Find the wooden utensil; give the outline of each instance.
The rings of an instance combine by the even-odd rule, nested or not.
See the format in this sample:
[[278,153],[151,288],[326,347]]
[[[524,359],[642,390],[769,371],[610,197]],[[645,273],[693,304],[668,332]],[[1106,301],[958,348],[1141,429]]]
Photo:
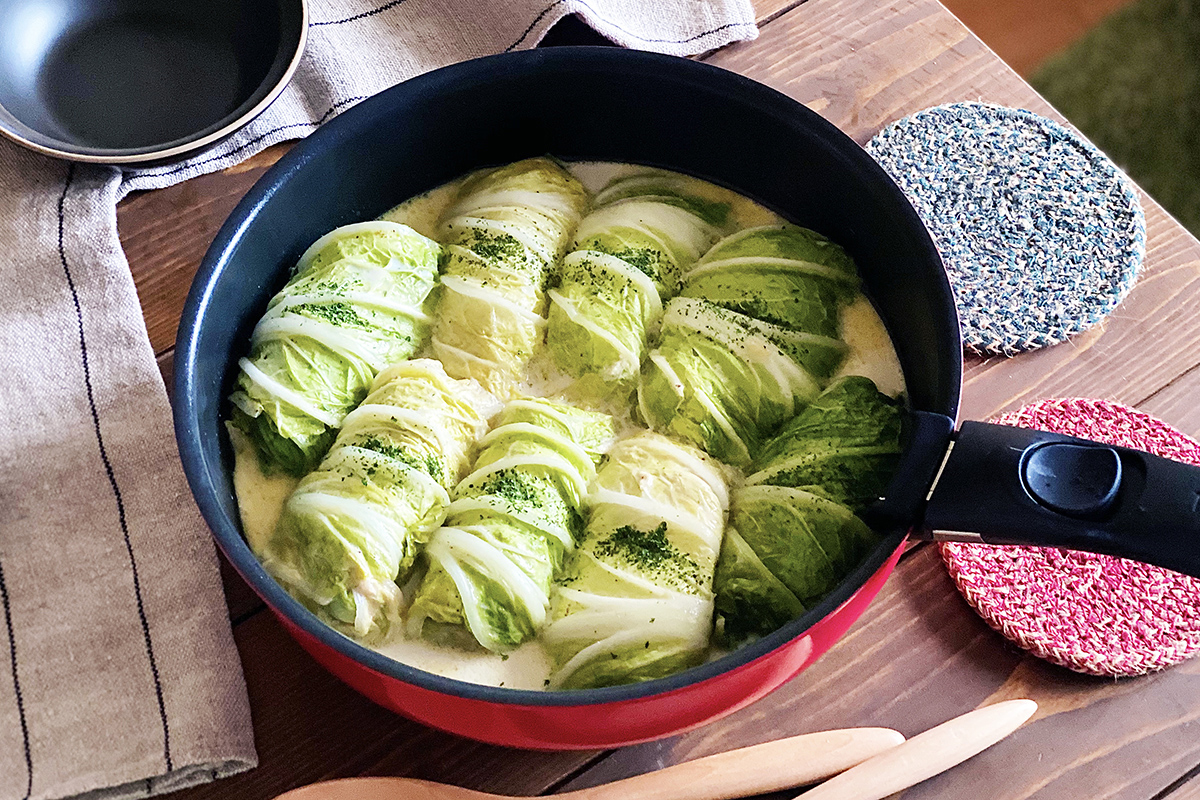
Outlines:
[[[801,735],[716,754],[600,786],[554,795],[557,800],[724,800],[810,784],[825,779],[901,744],[905,738],[896,731],[884,728],[854,728]],[[505,797],[417,779],[380,777],[344,779],[310,785],[281,794],[276,800],[509,800]]]
[[1002,702],[970,712],[933,728],[834,777],[800,796],[799,800],[879,800],[934,776],[968,759],[1012,733],[1031,717],[1038,707],[1033,700],[1019,699]]

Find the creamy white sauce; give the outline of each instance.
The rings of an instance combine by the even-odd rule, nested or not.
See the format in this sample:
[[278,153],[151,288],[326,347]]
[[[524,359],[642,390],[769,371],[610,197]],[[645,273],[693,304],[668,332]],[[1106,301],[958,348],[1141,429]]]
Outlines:
[[850,349],[837,375],[860,375],[872,379],[880,391],[892,397],[900,395],[905,389],[903,373],[897,356],[882,320],[870,301],[861,294],[855,301],[842,309],[840,317],[841,337]]
[[456,191],[465,176],[403,202],[382,215],[380,219],[407,225],[419,233],[431,239],[438,239],[438,221],[443,211],[454,198]]
[[235,451],[234,486],[241,516],[243,531],[251,548],[256,554],[262,552],[278,521],[284,504],[300,480],[282,474],[270,476],[263,473],[252,443],[246,435],[231,425],[226,425]]
[[[402,625],[396,625],[388,641],[373,647],[381,654],[432,673],[477,684],[524,689],[543,689],[547,685],[552,664],[540,640],[529,641],[504,657],[481,649],[471,650],[437,644],[418,638],[406,638]],[[882,392],[894,397],[905,390],[900,365],[880,316],[865,297],[861,297],[841,311],[841,336],[850,349],[837,375],[855,374],[871,378]],[[287,476],[264,476],[248,439],[238,431],[230,429],[235,451],[234,483],[245,534],[253,550],[259,552],[275,526],[286,500],[299,481]],[[382,215],[381,219],[404,224],[431,238],[438,238],[438,219],[451,202],[463,177],[401,203]],[[519,389],[521,393],[582,404],[580,398],[571,394],[573,379],[557,369],[544,347],[529,364]],[[740,229],[784,222],[779,215],[745,197],[694,178],[690,189],[706,200],[729,203],[732,222]],[[617,177],[644,169],[635,165],[598,162],[580,162],[569,165],[570,171],[594,194]],[[631,396],[613,396],[604,401],[583,404],[613,416],[619,438],[644,429],[631,416],[636,400]],[[716,461],[731,486],[743,482],[741,472]],[[409,599],[415,585],[404,587],[405,600]],[[428,357],[428,346],[413,357]]]
[[477,684],[520,689],[544,689],[551,670],[551,661],[544,647],[536,640],[529,641],[503,657],[484,650],[469,650],[437,645],[421,639],[411,639],[398,635],[372,649],[395,660],[442,676]]

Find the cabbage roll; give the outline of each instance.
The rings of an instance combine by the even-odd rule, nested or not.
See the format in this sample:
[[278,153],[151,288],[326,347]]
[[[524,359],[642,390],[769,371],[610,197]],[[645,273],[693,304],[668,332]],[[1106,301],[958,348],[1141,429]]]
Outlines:
[[509,403],[481,444],[481,451],[472,471],[457,487],[444,526],[434,533],[424,552],[429,565],[409,612],[410,631],[419,635],[429,622],[466,627],[479,645],[497,652],[509,651],[534,636],[545,621],[552,579],[561,571],[564,554],[573,549],[582,527],[580,507],[602,451],[613,436],[612,418],[547,400],[523,399]]
[[780,431],[760,452],[747,479],[747,484],[766,484],[795,487],[817,487],[824,496],[857,510],[878,498],[886,487],[897,467],[901,450],[902,409],[899,403],[881,393],[869,378],[848,375],[832,385]]
[[880,393],[869,378],[849,375],[833,384],[764,445],[745,486],[734,492],[730,518],[716,573],[715,584],[722,637],[728,644],[773,631],[819,601],[849,573],[876,542],[877,537],[854,512],[881,495],[897,467],[901,448],[902,411],[898,402]]
[[555,288],[549,289],[548,346],[558,368],[576,378],[591,377],[584,389],[605,394],[614,383],[636,378],[646,340],[647,328],[658,322],[664,301],[676,293],[681,276],[717,239],[729,210],[727,205],[705,201],[689,192],[685,177],[652,171],[616,179],[597,195],[593,211],[582,220],[571,252],[562,260]]
[[432,342],[433,351],[452,377],[477,379],[485,388],[501,396],[511,396],[513,388],[544,334],[545,286],[554,265],[562,256],[589,200],[583,186],[557,163],[545,157],[521,161],[471,178],[462,185],[453,204],[443,216],[440,238],[446,249]]
[[290,280],[272,299],[252,334],[249,356],[240,360],[236,391],[231,395],[233,424],[252,440],[265,473],[283,472],[299,478],[314,468],[331,444],[344,416],[364,398],[376,374],[388,365],[409,357],[422,345],[428,332],[427,299],[437,278],[439,245],[405,226],[389,222],[379,221],[343,226],[320,238],[301,257]]
[[822,600],[860,561],[877,541],[877,535],[849,508],[812,491],[788,487],[761,485],[742,487],[731,494],[730,523],[715,580],[716,602],[724,641],[731,644],[752,635],[765,635]]
[[768,634],[803,614],[808,608],[763,562],[752,547],[744,540],[734,525],[730,524],[725,531],[714,579],[716,618],[715,640],[722,646],[734,647],[751,639]]
[[839,308],[855,297],[859,283],[855,264],[842,248],[819,234],[796,225],[784,224],[746,229],[730,235],[713,246],[685,276],[680,294],[689,297],[701,297],[731,310],[786,328],[836,340],[839,334]]
[[552,619],[541,637],[554,663],[550,684],[559,688],[583,688],[624,684],[665,676],[704,661],[713,624],[713,575],[725,522],[728,499],[724,478],[715,463],[701,453],[647,431],[615,444],[594,480],[588,499],[590,515],[580,547],[568,557],[563,576],[556,584],[552,602]]
[[678,436],[725,462],[740,467],[749,464],[764,440],[822,391],[819,378],[805,366],[804,354],[772,337],[757,321],[700,299],[679,297],[667,303],[659,343],[643,365],[637,392],[639,414],[651,429]]
[[442,522],[450,501],[449,494],[469,465],[472,448],[498,403],[473,382],[451,380],[436,360],[420,359],[397,364],[379,373],[366,400],[344,419],[340,434],[318,468],[303,479],[287,501],[273,534],[258,554],[265,568],[304,604],[340,629],[357,637],[380,638],[398,614],[401,594],[396,580],[404,580],[419,547]]

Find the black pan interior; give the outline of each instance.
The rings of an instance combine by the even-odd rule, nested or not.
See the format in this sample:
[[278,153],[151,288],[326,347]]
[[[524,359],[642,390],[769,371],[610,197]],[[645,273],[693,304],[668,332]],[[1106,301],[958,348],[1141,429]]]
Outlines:
[[[565,159],[630,162],[678,170],[740,191],[798,223],[818,230],[849,249],[860,267],[866,290],[884,318],[901,360],[912,408],[956,416],[962,354],[950,288],[933,244],[907,201],[882,170],[856,144],[816,114],[771,89],[728,72],[687,60],[605,48],[557,48],[498,56],[447,68],[394,87],[329,123],[277,164],[236,208],[203,262],[183,316],[176,363],[176,425],[184,464],[203,513],[236,566],[267,591],[273,604],[299,607],[271,582],[241,540],[221,428],[227,395],[254,324],[300,254],[312,241],[337,226],[375,217],[397,203],[477,168],[548,153]],[[881,564],[905,533],[901,528],[817,610],[729,658],[748,660],[798,634],[846,598]],[[588,693],[588,700],[648,693],[728,668],[724,659],[663,681]],[[366,662],[407,677],[416,672],[346,642],[314,621],[311,632]],[[456,683],[455,693],[470,695],[480,688],[419,673],[430,688]],[[581,702],[571,694],[506,692],[535,695],[524,702]]]
[[256,105],[285,72],[301,36],[301,4],[292,0],[0,0],[0,126],[43,146],[75,152],[108,151],[130,153],[199,138]]

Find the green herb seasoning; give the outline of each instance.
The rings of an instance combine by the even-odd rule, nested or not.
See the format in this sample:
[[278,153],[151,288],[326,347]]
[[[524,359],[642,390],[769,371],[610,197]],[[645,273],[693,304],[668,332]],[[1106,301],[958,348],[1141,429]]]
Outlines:
[[488,230],[473,229],[461,243],[463,247],[469,250],[485,265],[496,266],[501,264],[535,283],[542,283],[545,279],[545,263],[516,238],[510,234]]
[[656,281],[660,279],[661,271],[660,265],[664,256],[658,249],[651,247],[638,248],[634,247],[618,248],[607,248],[601,245],[597,245],[593,248],[606,253],[622,260]]
[[667,538],[667,524],[664,522],[651,531],[644,531],[628,525],[619,527],[606,538],[596,544],[593,552],[597,558],[621,561],[650,577],[656,582],[665,583],[683,591],[690,591],[702,582],[701,568],[690,556],[677,549]]
[[292,310],[307,317],[323,320],[340,327],[352,327],[367,330],[373,329],[371,323],[360,316],[352,305],[344,302],[336,302],[332,303],[306,303],[295,306]]
[[[375,434],[371,434],[357,441],[355,445],[378,453],[412,468],[425,472],[436,479],[441,479],[444,467],[443,461],[438,455],[428,454],[422,457],[416,456],[399,446],[385,441]],[[368,477],[373,477],[377,470],[377,466],[373,466],[367,470]]]
[[525,250],[521,243],[514,237],[506,233],[486,232],[475,228],[471,233],[471,238],[463,244],[482,259],[490,261],[524,261]]
[[535,488],[522,480],[520,473],[512,470],[501,470],[488,477],[487,481],[482,487],[482,492],[504,498],[517,508],[542,507],[542,498]]

